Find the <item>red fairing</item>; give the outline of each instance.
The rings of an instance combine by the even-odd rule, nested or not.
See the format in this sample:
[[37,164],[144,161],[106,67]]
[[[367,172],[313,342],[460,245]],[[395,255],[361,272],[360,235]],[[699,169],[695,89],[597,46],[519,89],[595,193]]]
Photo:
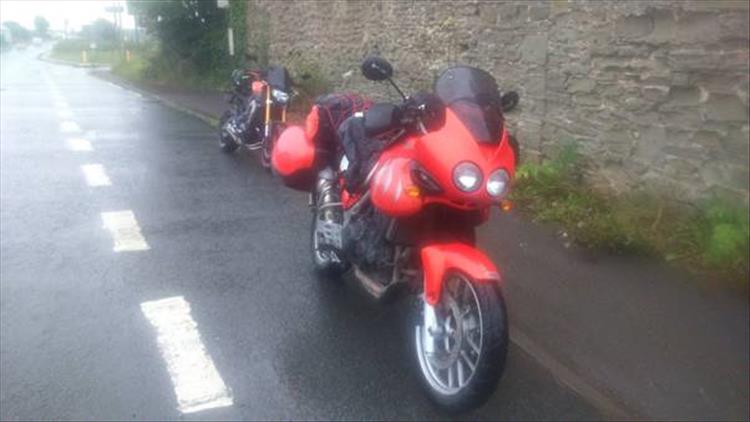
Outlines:
[[[378,168],[371,184],[373,202],[379,210],[393,217],[401,217],[411,215],[419,211],[423,205],[431,203],[441,203],[455,208],[471,210],[482,209],[500,201],[488,194],[485,187],[487,177],[493,172],[499,169],[505,169],[512,179],[515,172],[515,155],[511,148],[507,131],[503,129],[499,144],[484,144],[477,142],[457,116],[451,110],[446,109],[446,124],[442,128],[424,135],[412,136],[386,150],[378,160]],[[399,196],[403,189],[414,185],[410,170],[412,161],[416,162],[432,176],[444,191],[438,195],[422,195],[418,198]],[[483,178],[481,186],[474,192],[462,192],[455,185],[453,179],[453,170],[460,162],[473,162],[480,168]]]
[[[429,202],[444,202],[455,207],[464,208],[479,208],[498,201],[489,196],[484,187],[488,176],[497,169],[505,169],[512,179],[515,171],[515,156],[510,146],[507,131],[502,131],[500,142],[494,145],[478,143],[470,132],[449,107],[446,111],[446,123],[442,128],[423,136],[415,144],[415,157],[425,169],[429,171],[443,189],[444,193],[438,197],[428,197]],[[454,184],[452,174],[454,168],[461,162],[470,162],[476,164],[482,171],[483,179],[481,187],[473,192],[462,192]]]
[[303,128],[299,126],[290,126],[284,130],[277,141],[272,153],[272,165],[275,171],[279,174],[286,185],[299,190],[309,190],[312,184],[314,176],[315,148],[312,141],[306,136]]
[[404,217],[414,214],[422,208],[422,200],[419,196],[412,193],[419,190],[413,182],[410,173],[411,159],[400,157],[383,160],[375,173],[371,190],[371,199],[374,205],[382,212],[392,217]]
[[445,274],[450,271],[459,271],[478,282],[495,283],[500,281],[500,274],[493,262],[481,251],[469,245],[461,243],[450,243],[424,246],[421,251],[421,257],[424,275],[424,289],[426,301],[433,306],[439,303],[442,291]]

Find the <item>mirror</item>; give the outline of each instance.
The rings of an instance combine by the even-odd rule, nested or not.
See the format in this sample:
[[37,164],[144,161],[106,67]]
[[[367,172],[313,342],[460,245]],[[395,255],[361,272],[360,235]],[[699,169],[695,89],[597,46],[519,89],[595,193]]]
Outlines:
[[393,75],[393,69],[390,63],[386,60],[377,56],[368,56],[363,62],[361,68],[363,75],[368,79],[374,81],[380,81],[388,79]]
[[518,105],[520,98],[519,94],[513,90],[502,95],[501,99],[501,103],[503,112],[507,112],[512,110]]

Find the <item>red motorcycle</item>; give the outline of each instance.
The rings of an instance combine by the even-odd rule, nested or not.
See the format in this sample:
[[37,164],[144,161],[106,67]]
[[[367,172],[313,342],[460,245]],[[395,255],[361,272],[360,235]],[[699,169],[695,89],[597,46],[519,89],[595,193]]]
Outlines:
[[460,411],[480,405],[491,395],[503,371],[508,347],[508,323],[499,270],[488,257],[475,246],[475,227],[488,219],[491,205],[500,205],[508,192],[518,156],[517,145],[504,126],[503,111],[516,106],[519,96],[513,91],[502,96],[493,77],[480,69],[464,66],[449,67],[436,80],[433,94],[418,94],[407,98],[392,80],[392,66],[380,57],[369,57],[362,63],[362,71],[369,80],[390,82],[403,98],[402,104],[371,103],[356,96],[339,96],[339,101],[319,101],[308,116],[305,128],[293,126],[282,132],[272,156],[272,165],[288,186],[309,191],[312,212],[311,245],[313,266],[321,273],[333,277],[351,268],[356,279],[376,298],[384,298],[401,289],[419,295],[412,324],[414,351],[424,384],[432,399],[447,410]]

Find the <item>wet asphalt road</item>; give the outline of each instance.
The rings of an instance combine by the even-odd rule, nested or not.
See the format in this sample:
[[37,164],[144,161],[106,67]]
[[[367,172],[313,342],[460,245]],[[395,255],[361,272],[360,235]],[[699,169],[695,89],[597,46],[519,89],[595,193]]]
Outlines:
[[[250,153],[223,155],[216,146],[214,130],[200,121],[91,76],[85,70],[37,62],[34,51],[3,53],[1,79],[1,175],[0,419],[447,419],[426,400],[419,387],[405,327],[406,302],[385,306],[374,305],[356,285],[325,283],[312,278],[307,247],[308,214],[305,195],[286,189],[264,172]],[[206,350],[232,397],[232,405],[186,414],[180,413],[174,387],[154,329],[141,310],[141,303],[172,297],[184,297]],[[592,406],[563,386],[535,360],[512,345],[506,372],[490,403],[463,418],[480,419],[590,419],[599,417]],[[150,250],[114,252],[112,235],[102,227],[102,212],[132,210]],[[87,185],[81,165],[101,164],[112,185],[94,187]],[[72,137],[90,141],[92,151],[71,151],[67,144]]]

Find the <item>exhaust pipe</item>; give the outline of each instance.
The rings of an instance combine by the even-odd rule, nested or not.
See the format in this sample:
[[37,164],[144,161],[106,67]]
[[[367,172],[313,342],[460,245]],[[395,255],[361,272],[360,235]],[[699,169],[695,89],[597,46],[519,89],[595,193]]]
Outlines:
[[397,286],[405,285],[405,282],[394,282],[384,285],[371,277],[354,264],[354,276],[359,282],[368,294],[376,300],[379,301],[389,296],[389,293],[397,289]]
[[355,271],[354,273],[355,277],[370,295],[377,300],[381,299],[384,295],[386,291],[388,286],[380,283],[373,279],[362,271],[356,266],[354,266]]

